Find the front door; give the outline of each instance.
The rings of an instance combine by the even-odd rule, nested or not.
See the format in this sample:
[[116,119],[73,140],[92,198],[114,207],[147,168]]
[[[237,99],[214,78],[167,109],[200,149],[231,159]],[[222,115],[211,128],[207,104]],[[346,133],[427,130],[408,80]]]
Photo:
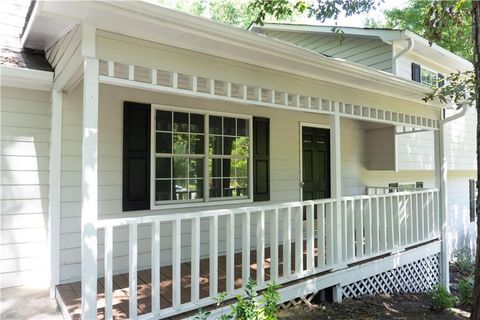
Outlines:
[[329,129],[302,126],[302,183],[303,187],[302,190],[303,200],[310,200],[328,198],[330,197],[330,133]]

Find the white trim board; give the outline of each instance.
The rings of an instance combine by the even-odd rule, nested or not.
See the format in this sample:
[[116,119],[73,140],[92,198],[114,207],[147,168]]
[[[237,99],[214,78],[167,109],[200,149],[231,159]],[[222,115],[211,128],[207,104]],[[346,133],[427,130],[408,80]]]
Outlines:
[[1,86],[15,87],[35,90],[48,91],[52,88],[53,83],[53,79],[54,73],[49,71],[43,71],[39,70],[5,66],[0,64],[0,82]]

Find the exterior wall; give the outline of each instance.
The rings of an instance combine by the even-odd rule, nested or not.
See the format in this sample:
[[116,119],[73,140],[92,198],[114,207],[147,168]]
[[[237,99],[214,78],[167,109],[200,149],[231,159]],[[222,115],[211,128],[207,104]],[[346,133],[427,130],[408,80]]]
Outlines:
[[20,50],[20,34],[21,34],[25,23],[25,19],[30,5],[31,0],[4,0],[2,3],[2,9],[0,13],[0,47],[15,50]]
[[1,187],[0,199],[1,207],[0,244],[1,248],[0,267],[1,288],[21,285],[38,286],[48,286],[48,262],[49,256],[47,239],[48,235],[48,205],[49,171],[50,107],[50,94],[45,92],[1,86],[1,119]]
[[81,29],[79,25],[75,25],[73,28],[60,38],[48,48],[45,52],[45,56],[48,61],[52,67],[55,71],[54,79],[56,79],[61,75],[64,70],[72,61],[77,59],[81,54]]
[[265,31],[267,36],[291,43],[328,56],[343,59],[387,72],[392,72],[392,51],[391,46],[385,43],[378,38],[357,37],[348,35],[344,35],[342,40],[334,34],[320,34],[304,32],[278,31]]

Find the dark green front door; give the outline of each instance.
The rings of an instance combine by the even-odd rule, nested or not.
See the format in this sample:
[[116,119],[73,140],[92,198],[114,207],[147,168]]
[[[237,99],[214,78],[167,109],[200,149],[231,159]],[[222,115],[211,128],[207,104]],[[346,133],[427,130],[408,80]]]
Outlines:
[[308,200],[330,198],[330,131],[327,129],[308,127],[302,127],[302,171],[303,193],[303,200]]

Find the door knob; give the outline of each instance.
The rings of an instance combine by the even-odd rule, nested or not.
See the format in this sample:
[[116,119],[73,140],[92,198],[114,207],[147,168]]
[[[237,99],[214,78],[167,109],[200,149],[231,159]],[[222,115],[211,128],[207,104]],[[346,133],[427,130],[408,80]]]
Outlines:
[[304,186],[304,182],[302,181],[300,181],[299,185],[300,183],[300,187],[303,187]]

